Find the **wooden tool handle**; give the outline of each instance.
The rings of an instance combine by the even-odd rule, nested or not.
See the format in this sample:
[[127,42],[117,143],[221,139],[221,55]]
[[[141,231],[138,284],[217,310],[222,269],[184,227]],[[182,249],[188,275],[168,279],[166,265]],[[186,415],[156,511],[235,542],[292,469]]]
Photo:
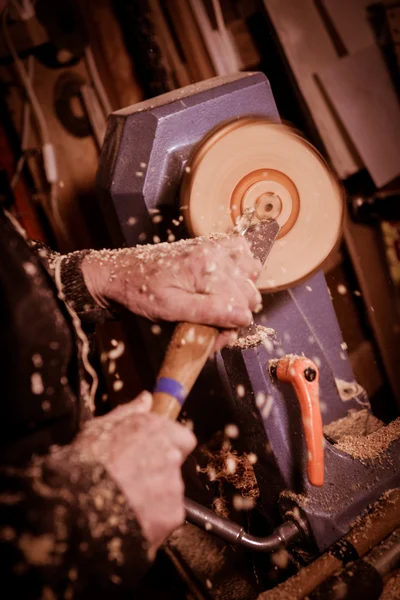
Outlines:
[[178,416],[185,398],[189,393],[212,351],[219,332],[215,327],[186,323],[180,323],[175,329],[159,372],[153,396],[153,405],[152,412],[163,415],[175,420]]

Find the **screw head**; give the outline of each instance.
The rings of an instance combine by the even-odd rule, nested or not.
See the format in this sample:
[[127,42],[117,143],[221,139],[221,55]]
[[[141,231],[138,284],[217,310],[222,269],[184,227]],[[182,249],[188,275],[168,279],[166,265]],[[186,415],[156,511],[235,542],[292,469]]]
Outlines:
[[304,371],[304,375],[306,380],[310,382],[312,382],[316,379],[317,373],[315,369],[311,367],[307,367]]

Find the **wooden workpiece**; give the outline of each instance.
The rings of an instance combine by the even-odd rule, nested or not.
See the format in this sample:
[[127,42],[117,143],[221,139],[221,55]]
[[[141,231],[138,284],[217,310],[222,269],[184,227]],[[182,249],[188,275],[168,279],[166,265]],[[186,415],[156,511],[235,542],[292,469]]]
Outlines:
[[222,127],[206,138],[197,150],[187,168],[182,185],[181,203],[185,208],[185,221],[191,235],[196,236],[230,232],[243,213],[248,209],[254,209],[259,218],[271,218],[277,221],[281,229],[257,284],[261,291],[279,290],[302,280],[318,269],[329,256],[340,238],[343,215],[343,200],[341,190],[330,170],[315,149],[299,135],[288,127],[261,119],[250,118],[240,120]]

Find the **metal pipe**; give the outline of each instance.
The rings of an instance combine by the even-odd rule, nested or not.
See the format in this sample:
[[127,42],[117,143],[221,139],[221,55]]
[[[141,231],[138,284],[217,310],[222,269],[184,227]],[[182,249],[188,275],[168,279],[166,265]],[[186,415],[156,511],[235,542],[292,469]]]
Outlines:
[[265,552],[272,552],[284,547],[300,539],[305,533],[301,525],[293,520],[286,520],[270,535],[266,537],[256,537],[246,532],[243,527],[234,522],[219,516],[214,512],[187,498],[185,498],[186,519],[191,523],[219,537],[232,544],[240,545],[254,551]]

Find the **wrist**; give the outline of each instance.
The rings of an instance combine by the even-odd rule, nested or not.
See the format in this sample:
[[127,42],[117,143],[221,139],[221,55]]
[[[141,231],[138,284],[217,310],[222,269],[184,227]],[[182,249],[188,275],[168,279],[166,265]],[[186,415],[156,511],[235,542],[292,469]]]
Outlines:
[[107,299],[107,283],[110,277],[110,270],[106,260],[96,251],[92,251],[85,256],[81,264],[81,270],[83,279],[86,287],[89,293],[98,305],[105,309],[109,308],[109,303]]

